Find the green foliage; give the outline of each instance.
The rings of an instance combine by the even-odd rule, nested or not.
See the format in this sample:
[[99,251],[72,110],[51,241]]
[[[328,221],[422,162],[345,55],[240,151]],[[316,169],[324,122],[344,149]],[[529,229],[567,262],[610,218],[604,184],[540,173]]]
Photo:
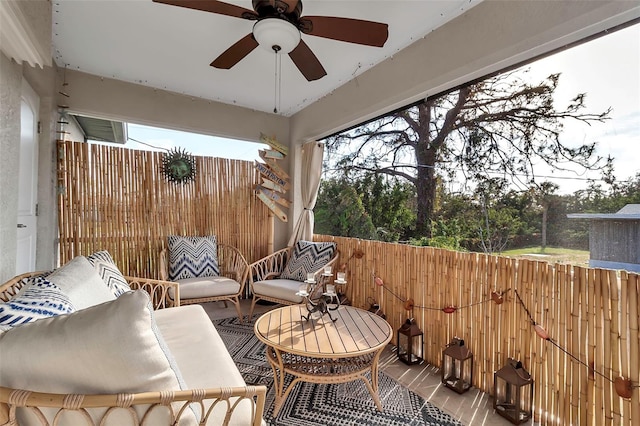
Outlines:
[[321,182],[320,190],[314,211],[315,221],[314,233],[368,239],[376,239],[376,230],[369,215],[366,211],[356,190],[345,180],[330,179]]
[[353,183],[356,190],[359,195],[365,209],[369,214],[377,232],[378,240],[392,242],[398,241],[407,237],[410,233],[415,221],[415,211],[410,207],[416,196],[412,186],[406,183],[399,182],[394,179],[388,179],[381,175],[373,175],[369,174]]
[[454,194],[440,189],[437,209],[429,228],[429,235],[418,235],[412,225],[415,217],[415,194],[410,185],[374,175],[357,178],[325,179],[322,183],[315,211],[317,233],[387,241],[406,241],[414,245],[438,247],[455,250],[498,252],[508,249],[540,245],[543,220],[543,209],[547,208],[547,246],[588,250],[588,220],[567,219],[568,213],[615,212],[628,203],[640,203],[640,173],[630,181],[613,183],[608,189],[592,183],[585,189],[570,195],[558,195],[552,186],[537,186],[527,191],[514,191],[501,179],[483,180],[473,194]]
[[431,226],[432,230],[431,237],[427,237],[413,238],[409,240],[410,244],[420,246],[427,246],[447,249],[461,251],[465,251],[465,248],[461,244],[461,228],[457,219],[453,219],[448,222],[441,220],[433,221]]

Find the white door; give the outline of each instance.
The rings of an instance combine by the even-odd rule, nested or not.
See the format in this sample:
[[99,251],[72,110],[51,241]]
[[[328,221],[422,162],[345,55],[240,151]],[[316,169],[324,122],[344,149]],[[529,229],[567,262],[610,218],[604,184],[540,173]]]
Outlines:
[[23,80],[22,88],[20,145],[19,162],[19,188],[18,209],[16,275],[35,270],[36,260],[37,219],[36,215],[37,197],[38,163],[38,135],[37,131],[38,123],[39,97],[27,82]]

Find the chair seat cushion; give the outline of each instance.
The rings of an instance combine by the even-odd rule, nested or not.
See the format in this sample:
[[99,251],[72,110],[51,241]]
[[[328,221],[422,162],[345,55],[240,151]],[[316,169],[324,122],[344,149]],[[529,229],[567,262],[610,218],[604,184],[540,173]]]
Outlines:
[[255,294],[289,301],[295,303],[302,303],[303,299],[301,296],[297,296],[296,294],[304,283],[293,280],[278,278],[280,279],[276,279],[254,282],[253,285],[253,290]]
[[[189,278],[175,281],[180,285],[180,299],[190,299],[232,295],[237,294],[240,290],[240,285],[236,280],[221,276],[209,277]],[[169,289],[169,294],[173,299],[173,289]]]

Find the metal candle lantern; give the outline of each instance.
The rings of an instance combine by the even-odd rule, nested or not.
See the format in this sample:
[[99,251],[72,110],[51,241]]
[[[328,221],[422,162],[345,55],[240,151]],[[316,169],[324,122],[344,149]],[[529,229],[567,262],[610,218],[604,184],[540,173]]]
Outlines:
[[470,389],[472,385],[473,365],[473,354],[464,344],[464,340],[455,337],[447,346],[442,353],[441,381],[447,387],[461,394]]
[[411,365],[419,363],[423,360],[423,333],[412,318],[408,318],[405,322],[397,331],[397,355],[399,359],[407,365]]
[[493,406],[497,413],[504,417],[516,425],[526,422],[532,417],[533,391],[533,380],[528,372],[523,368],[522,363],[509,357],[507,364],[502,368],[494,373],[494,399]]

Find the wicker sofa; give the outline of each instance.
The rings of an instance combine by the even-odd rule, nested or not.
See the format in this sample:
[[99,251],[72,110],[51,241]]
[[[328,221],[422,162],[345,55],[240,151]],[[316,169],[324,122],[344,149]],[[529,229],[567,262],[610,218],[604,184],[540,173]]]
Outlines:
[[[0,425],[198,425],[261,425],[266,395],[266,386],[247,386],[212,323],[200,305],[180,306],[179,286],[173,282],[122,276],[130,289],[114,299],[70,313],[37,320],[0,331]],[[13,278],[0,286],[0,302],[16,301],[38,273],[28,273]]]

